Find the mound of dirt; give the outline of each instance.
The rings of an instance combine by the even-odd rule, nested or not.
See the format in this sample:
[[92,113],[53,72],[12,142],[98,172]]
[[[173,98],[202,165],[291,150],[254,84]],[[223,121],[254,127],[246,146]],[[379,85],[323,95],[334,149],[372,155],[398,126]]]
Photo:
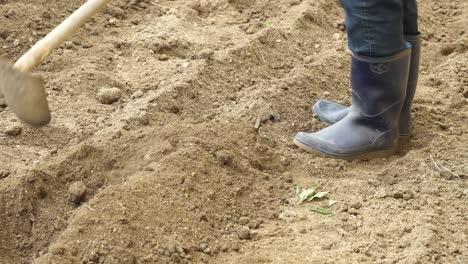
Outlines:
[[[291,143],[297,131],[315,131],[325,126],[310,115],[310,107],[316,100],[325,98],[349,105],[349,63],[342,11],[337,1],[223,0],[152,0],[130,1],[116,0],[50,57],[34,74],[44,77],[54,118],[49,127],[34,129],[21,125],[8,108],[0,107],[0,263],[310,263],[466,263],[468,256],[467,224],[468,198],[468,146],[467,121],[468,54],[467,41],[468,5],[463,1],[420,1],[421,30],[424,39],[420,83],[414,104],[414,135],[408,147],[391,158],[368,161],[337,161],[302,152]],[[84,1],[0,0],[0,56],[15,60]],[[296,185],[329,192],[325,199],[297,205],[295,194]],[[330,208],[333,214],[326,216],[312,212],[310,207],[326,207],[329,199],[339,201]]]

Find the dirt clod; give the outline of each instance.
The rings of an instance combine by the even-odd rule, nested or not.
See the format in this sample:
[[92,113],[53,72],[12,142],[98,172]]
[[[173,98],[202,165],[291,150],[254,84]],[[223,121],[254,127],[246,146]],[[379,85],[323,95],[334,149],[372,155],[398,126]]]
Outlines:
[[122,94],[119,88],[103,88],[101,89],[100,89],[97,95],[97,97],[100,103],[105,104],[112,104],[116,102],[121,98]]
[[16,136],[20,135],[22,131],[22,127],[19,125],[12,125],[10,126],[6,126],[4,130],[4,134],[8,136]]
[[87,188],[85,184],[81,181],[77,181],[70,185],[69,190],[68,188],[69,197],[69,201],[75,204],[80,204],[84,199],[87,193]]
[[205,49],[201,50],[197,55],[197,58],[200,59],[211,59],[213,57],[214,53],[215,52],[211,49]]
[[237,230],[237,234],[240,239],[245,240],[251,239],[251,233],[250,229],[246,226],[243,226]]

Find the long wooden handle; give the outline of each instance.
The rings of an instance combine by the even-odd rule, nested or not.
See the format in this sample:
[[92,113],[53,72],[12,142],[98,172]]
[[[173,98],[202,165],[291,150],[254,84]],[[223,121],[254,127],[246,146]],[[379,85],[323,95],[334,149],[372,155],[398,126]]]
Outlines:
[[84,4],[69,17],[64,21],[45,37],[38,42],[17,61],[14,66],[17,70],[24,72],[28,72],[32,70],[46,59],[55,48],[59,47],[64,42],[84,24],[95,14],[103,8],[110,0],[89,0]]

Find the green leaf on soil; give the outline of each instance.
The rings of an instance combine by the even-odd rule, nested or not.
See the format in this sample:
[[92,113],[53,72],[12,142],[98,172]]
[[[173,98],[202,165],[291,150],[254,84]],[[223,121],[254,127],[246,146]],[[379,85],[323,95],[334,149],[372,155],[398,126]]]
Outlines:
[[313,189],[306,189],[308,190],[303,190],[299,195],[299,199],[298,204],[300,204],[315,194],[315,190]]
[[333,215],[333,212],[330,210],[325,208],[317,207],[313,207],[315,208],[311,208],[311,211],[324,215]]
[[338,201],[333,200],[329,200],[328,203],[328,207],[330,207],[337,203]]
[[301,189],[300,184],[297,184],[296,187],[296,196],[299,201],[299,196],[301,192]]
[[309,202],[313,200],[314,199],[318,199],[322,198],[330,192],[318,192],[308,199]]

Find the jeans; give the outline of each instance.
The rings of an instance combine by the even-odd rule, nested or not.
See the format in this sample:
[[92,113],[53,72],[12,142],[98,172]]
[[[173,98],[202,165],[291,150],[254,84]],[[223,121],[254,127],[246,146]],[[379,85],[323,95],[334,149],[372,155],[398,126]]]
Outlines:
[[346,14],[346,23],[349,49],[356,54],[372,57],[385,57],[394,55],[411,46],[405,41],[404,35],[418,35],[418,16],[416,0],[340,0]]

